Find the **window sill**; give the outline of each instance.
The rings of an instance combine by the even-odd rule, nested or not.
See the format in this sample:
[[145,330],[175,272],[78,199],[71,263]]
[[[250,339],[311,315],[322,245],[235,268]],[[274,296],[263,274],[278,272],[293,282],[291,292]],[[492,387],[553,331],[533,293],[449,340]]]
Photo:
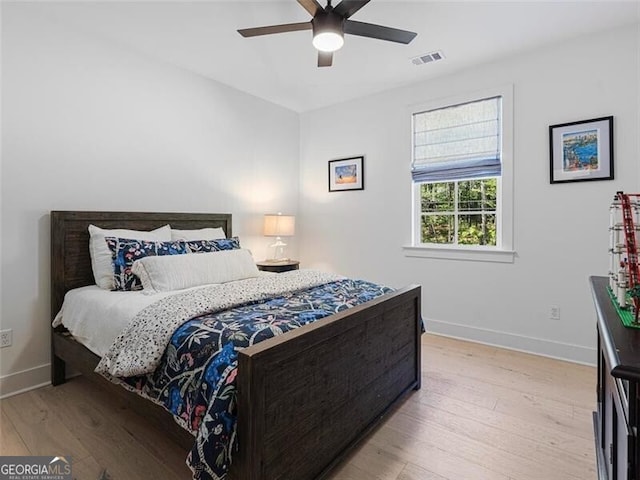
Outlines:
[[507,250],[472,247],[452,247],[428,246],[402,246],[405,257],[415,257],[439,259],[488,262],[507,263],[513,263],[515,258],[515,251]]

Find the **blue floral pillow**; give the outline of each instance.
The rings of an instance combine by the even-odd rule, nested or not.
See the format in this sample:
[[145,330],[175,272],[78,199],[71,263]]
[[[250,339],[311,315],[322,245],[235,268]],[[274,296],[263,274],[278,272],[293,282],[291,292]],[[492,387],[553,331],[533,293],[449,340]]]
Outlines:
[[224,250],[239,249],[240,245],[238,237],[227,239],[192,241],[170,241],[162,242],[106,237],[105,240],[112,255],[114,274],[114,290],[125,291],[142,290],[142,284],[139,278],[131,272],[131,267],[136,260],[149,256],[156,256],[214,252]]
[[207,240],[184,241],[189,254],[190,253],[205,253],[217,251],[239,249],[240,245],[238,237],[221,239]]

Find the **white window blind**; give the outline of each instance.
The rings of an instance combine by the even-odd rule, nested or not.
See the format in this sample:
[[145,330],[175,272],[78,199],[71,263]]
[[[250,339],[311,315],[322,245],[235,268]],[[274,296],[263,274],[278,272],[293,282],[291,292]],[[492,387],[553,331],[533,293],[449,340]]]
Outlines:
[[413,114],[413,152],[412,175],[414,182],[426,182],[459,180],[497,176],[501,175],[501,96]]

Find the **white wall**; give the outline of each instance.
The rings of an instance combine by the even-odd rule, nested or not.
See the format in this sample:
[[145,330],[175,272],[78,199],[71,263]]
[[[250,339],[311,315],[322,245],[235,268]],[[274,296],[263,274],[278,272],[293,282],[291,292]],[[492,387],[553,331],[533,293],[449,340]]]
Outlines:
[[[637,191],[639,182],[639,37],[637,25],[574,40],[428,82],[388,92],[301,115],[300,251],[302,263],[310,267],[320,267],[400,287],[414,282],[423,285],[423,313],[429,330],[447,334],[584,362],[595,362],[595,316],[588,285],[588,276],[607,274],[608,207],[616,190]],[[410,126],[408,106],[507,84],[514,85],[514,243],[517,256],[513,265],[405,257],[400,247],[411,243]],[[615,159],[615,180],[549,185],[548,125],[614,115]],[[327,193],[327,160],[365,154],[365,191]],[[547,319],[549,305],[560,305],[561,321]]]
[[[49,210],[95,210],[228,212],[234,214],[233,230],[258,258],[264,258],[267,240],[260,236],[262,214],[273,210],[297,214],[298,188],[299,121],[297,114],[203,78],[50,22],[40,15],[38,3],[2,5],[2,216],[1,329],[13,328],[13,346],[0,351],[0,395],[49,381],[49,272]],[[294,244],[290,253],[297,254]]]
[[[627,28],[575,40],[450,76],[298,116],[294,113],[206,79],[51,22],[39,14],[38,4],[2,4],[2,137],[0,242],[2,249],[0,328],[13,328],[14,346],[0,350],[0,396],[46,382],[49,378],[49,211],[56,209],[233,212],[235,232],[259,259],[266,255],[266,240],[260,236],[261,215],[272,210],[299,214],[297,242],[303,266],[328,269],[397,286],[419,282],[423,287],[423,311],[429,330],[591,363],[594,358],[594,315],[587,284],[588,275],[607,273],[607,207],[615,190],[636,191],[639,186],[640,69],[638,28]],[[406,258],[400,247],[410,243],[409,105],[509,83],[514,84],[515,136],[515,247],[518,255],[513,265]],[[615,115],[616,181],[548,185],[548,125],[606,115]],[[327,160],[365,154],[365,191],[327,193]],[[547,309],[550,304],[561,305],[561,321],[547,320]]]

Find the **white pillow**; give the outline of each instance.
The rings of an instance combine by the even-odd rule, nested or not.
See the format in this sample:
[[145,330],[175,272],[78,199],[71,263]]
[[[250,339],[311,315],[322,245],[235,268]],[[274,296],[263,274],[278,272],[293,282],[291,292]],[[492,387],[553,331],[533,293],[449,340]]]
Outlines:
[[96,284],[101,288],[108,290],[113,290],[114,286],[114,273],[112,257],[112,253],[106,244],[105,237],[115,237],[138,240],[149,241],[171,241],[171,230],[169,224],[152,231],[141,231],[122,229],[103,229],[94,225],[89,225],[88,229],[90,236],[89,248],[93,273]]
[[143,286],[143,292],[150,294],[161,292],[184,289],[197,286],[222,283],[260,276],[259,272],[249,250],[243,249],[235,249],[215,252],[195,253],[180,255],[154,256],[145,257],[135,261],[132,267],[132,272],[139,277]]
[[203,240],[214,240],[227,238],[223,228],[205,228],[194,230],[180,230],[171,228],[171,240],[176,241],[182,240],[186,241]]

